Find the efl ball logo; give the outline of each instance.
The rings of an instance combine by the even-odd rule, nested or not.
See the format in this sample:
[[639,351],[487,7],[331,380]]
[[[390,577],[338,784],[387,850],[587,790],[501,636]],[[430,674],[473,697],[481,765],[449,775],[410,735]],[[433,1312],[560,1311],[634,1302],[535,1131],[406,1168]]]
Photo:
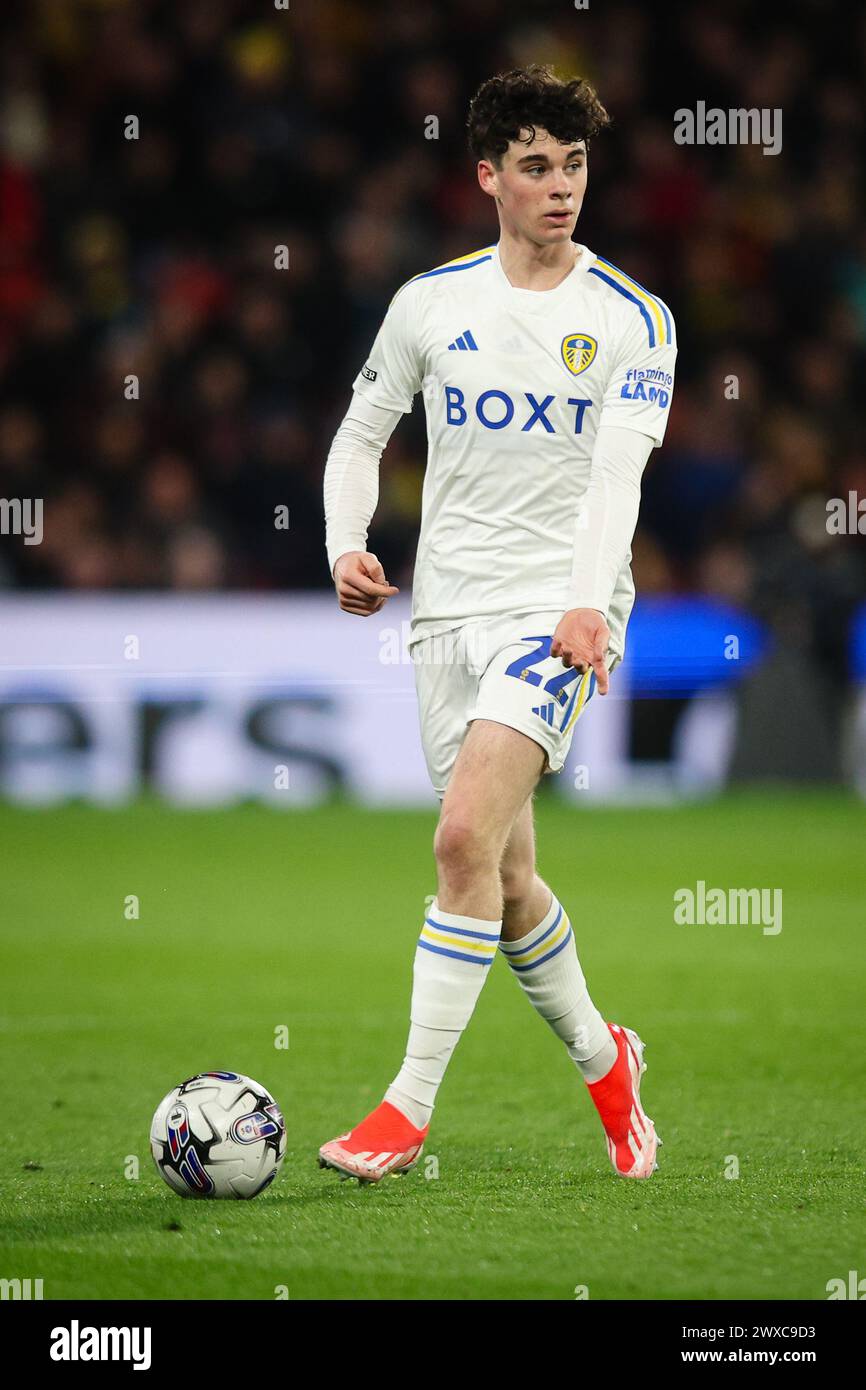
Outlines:
[[570,372],[575,376],[580,374],[590,366],[596,355],[598,347],[597,341],[591,336],[578,333],[568,334],[563,340],[561,350],[563,361]]
[[276,1104],[265,1107],[265,1113],[257,1111],[239,1118],[233,1122],[230,1132],[231,1138],[242,1144],[251,1144],[263,1139],[278,1136],[284,1129],[283,1117]]

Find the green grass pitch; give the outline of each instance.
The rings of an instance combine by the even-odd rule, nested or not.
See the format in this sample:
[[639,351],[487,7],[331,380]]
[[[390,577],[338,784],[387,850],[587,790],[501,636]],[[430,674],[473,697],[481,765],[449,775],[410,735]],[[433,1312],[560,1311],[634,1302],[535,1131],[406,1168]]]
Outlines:
[[[426,895],[435,892],[431,813],[369,812],[341,803],[298,814],[245,807],[209,813],[177,811],[146,803],[118,812],[75,806],[50,811],[0,810],[2,935],[3,1159],[0,1169],[0,1277],[43,1278],[45,1298],[274,1298],[282,1285],[290,1298],[569,1299],[584,1285],[590,1298],[825,1299],[827,1280],[866,1268],[863,1172],[865,809],[842,794],[739,794],[711,804],[656,810],[571,810],[545,796],[538,799],[539,865],[571,915],[590,989],[606,1017],[637,1028],[648,1044],[643,1099],[664,1140],[660,1171],[647,1183],[620,1181],[610,1169],[596,1112],[558,1041],[533,1012],[499,959],[446,1077],[423,1164],[408,1176],[363,1189],[316,1168],[317,1145],[358,1120],[380,1097],[402,1058],[414,946]],[[147,1139],[150,1115],[163,1094],[189,1074],[216,1067],[245,1071],[273,1091],[286,1114],[290,1143],[278,1182],[253,1203],[184,1202],[169,1191],[152,1166]],[[782,888],[783,931],[770,937],[757,926],[677,926],[672,894],[700,879],[712,886]],[[124,899],[139,896],[140,920],[125,920]],[[289,1026],[288,1051],[273,1045],[280,1024]],[[141,1160],[138,1180],[124,1176],[131,1154]]]

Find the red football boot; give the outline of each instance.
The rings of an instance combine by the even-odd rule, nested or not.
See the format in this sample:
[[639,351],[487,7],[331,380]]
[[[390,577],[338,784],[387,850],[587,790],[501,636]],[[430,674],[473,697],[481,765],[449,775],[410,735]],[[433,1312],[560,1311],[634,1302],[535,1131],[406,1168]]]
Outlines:
[[643,1179],[649,1178],[658,1166],[656,1159],[657,1144],[662,1142],[656,1135],[653,1121],[647,1117],[641,1106],[639,1093],[641,1076],[647,1067],[643,1060],[644,1044],[633,1030],[608,1023],[608,1027],[617,1045],[618,1056],[610,1071],[595,1083],[588,1083],[588,1089],[604,1126],[609,1156],[616,1172],[623,1177]]
[[324,1144],[319,1151],[319,1167],[335,1169],[342,1177],[354,1176],[363,1182],[377,1182],[390,1173],[405,1173],[418,1162],[430,1126],[418,1131],[407,1117],[387,1101],[383,1101],[352,1130]]

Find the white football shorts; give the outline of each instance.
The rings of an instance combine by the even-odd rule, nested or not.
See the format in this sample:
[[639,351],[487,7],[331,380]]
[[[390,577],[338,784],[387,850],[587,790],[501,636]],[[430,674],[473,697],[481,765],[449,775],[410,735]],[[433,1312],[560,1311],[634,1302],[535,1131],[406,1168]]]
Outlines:
[[560,772],[567,757],[575,725],[595,689],[595,675],[591,669],[582,674],[550,655],[551,640],[563,612],[559,610],[470,620],[452,631],[420,638],[412,647],[423,749],[431,781],[438,796],[442,798],[469,724],[476,719],[486,719],[517,729],[538,743],[547,754],[545,773]]

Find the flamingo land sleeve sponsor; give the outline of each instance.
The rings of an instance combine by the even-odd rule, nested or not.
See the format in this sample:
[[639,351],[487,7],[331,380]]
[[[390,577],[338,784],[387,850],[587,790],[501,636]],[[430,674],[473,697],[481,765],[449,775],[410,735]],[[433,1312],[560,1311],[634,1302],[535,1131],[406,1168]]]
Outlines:
[[622,399],[654,403],[663,409],[669,405],[673,386],[673,375],[658,368],[635,368],[627,370],[619,395]]

